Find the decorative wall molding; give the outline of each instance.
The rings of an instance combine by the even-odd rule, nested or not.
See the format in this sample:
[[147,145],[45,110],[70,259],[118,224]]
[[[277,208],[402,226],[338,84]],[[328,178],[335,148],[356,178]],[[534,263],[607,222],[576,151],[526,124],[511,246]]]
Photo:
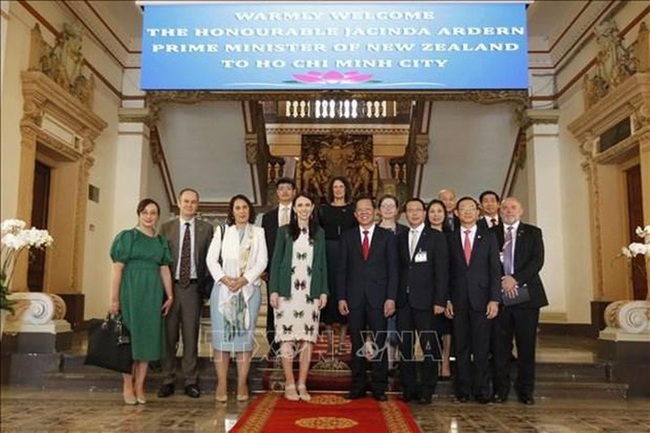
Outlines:
[[[20,124],[21,130],[21,149],[18,194],[21,198],[17,207],[17,217],[29,223],[31,219],[34,176],[34,167],[37,159],[44,159],[57,170],[49,193],[59,198],[50,202],[48,230],[57,241],[57,247],[65,250],[66,254],[51,254],[47,256],[45,279],[45,291],[76,293],[81,291],[82,271],[83,267],[87,196],[89,171],[95,160],[91,155],[95,147],[95,140],[108,124],[95,114],[81,101],[42,72],[24,70],[21,74],[24,111]],[[26,290],[27,260],[22,257],[17,266],[13,286],[18,290]],[[52,123],[59,126],[64,133],[53,134],[42,119],[52,119]],[[69,133],[70,140],[61,139]]]

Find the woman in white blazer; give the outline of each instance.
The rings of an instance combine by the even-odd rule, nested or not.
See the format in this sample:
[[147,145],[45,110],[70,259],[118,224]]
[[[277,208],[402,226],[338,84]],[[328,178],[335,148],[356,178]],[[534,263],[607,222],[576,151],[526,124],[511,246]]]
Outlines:
[[226,225],[216,229],[207,256],[207,266],[215,281],[210,300],[210,309],[215,367],[218,381],[216,392],[216,401],[227,402],[227,373],[231,354],[235,354],[237,363],[237,401],[245,401],[249,399],[248,378],[254,344],[254,334],[261,303],[260,277],[267,265],[268,256],[263,229],[253,225],[255,218],[255,211],[249,199],[243,195],[236,195],[230,200]]

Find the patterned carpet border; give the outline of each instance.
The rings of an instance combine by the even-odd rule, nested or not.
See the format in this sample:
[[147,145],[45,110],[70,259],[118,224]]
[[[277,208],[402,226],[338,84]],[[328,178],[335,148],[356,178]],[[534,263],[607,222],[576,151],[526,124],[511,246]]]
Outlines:
[[230,432],[235,433],[320,432],[337,433],[335,432],[355,433],[371,431],[375,433],[417,433],[421,431],[406,404],[394,398],[390,398],[387,402],[377,402],[371,398],[367,398],[351,401],[334,394],[313,394],[311,402],[290,402],[277,393],[267,393],[257,397],[249,406]]

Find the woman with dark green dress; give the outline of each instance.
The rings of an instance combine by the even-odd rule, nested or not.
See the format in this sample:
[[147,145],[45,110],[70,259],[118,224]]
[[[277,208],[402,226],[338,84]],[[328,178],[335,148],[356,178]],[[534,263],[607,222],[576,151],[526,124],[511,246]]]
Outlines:
[[135,228],[122,231],[115,237],[111,250],[111,257],[113,261],[111,293],[112,301],[110,312],[115,315],[121,313],[123,322],[130,332],[132,353],[134,362],[131,374],[123,374],[123,395],[125,404],[133,405],[137,403],[145,404],[144,384],[149,362],[160,360],[164,349],[164,318],[173,304],[171,275],[169,265],[172,261],[167,239],[156,235],[156,226],[160,213],[159,205],[152,199],[143,199],[137,206],[138,223]]

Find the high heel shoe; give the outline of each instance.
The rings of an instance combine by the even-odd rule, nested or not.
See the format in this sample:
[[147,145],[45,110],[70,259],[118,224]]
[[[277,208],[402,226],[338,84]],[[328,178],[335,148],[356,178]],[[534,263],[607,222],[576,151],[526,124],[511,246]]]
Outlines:
[[249,400],[249,393],[248,386],[245,386],[243,390],[240,391],[239,386],[237,391],[236,400],[239,402],[244,402]]
[[226,403],[228,399],[227,392],[227,387],[223,385],[223,389],[219,389],[222,387],[218,386],[217,386],[215,394],[215,400],[220,403]]
[[296,391],[296,387],[295,383],[290,385],[286,385],[285,388],[284,395],[285,399],[292,401],[296,401],[300,400],[300,396],[299,395]]
[[123,399],[125,404],[128,405],[136,405],[138,401],[137,400],[135,396],[131,396],[123,395]]
[[305,384],[299,384],[297,388],[300,400],[306,401],[310,401],[311,400],[311,396],[308,392]]
[[143,396],[137,396],[136,399],[137,403],[142,404],[146,404],[147,402],[146,398]]

